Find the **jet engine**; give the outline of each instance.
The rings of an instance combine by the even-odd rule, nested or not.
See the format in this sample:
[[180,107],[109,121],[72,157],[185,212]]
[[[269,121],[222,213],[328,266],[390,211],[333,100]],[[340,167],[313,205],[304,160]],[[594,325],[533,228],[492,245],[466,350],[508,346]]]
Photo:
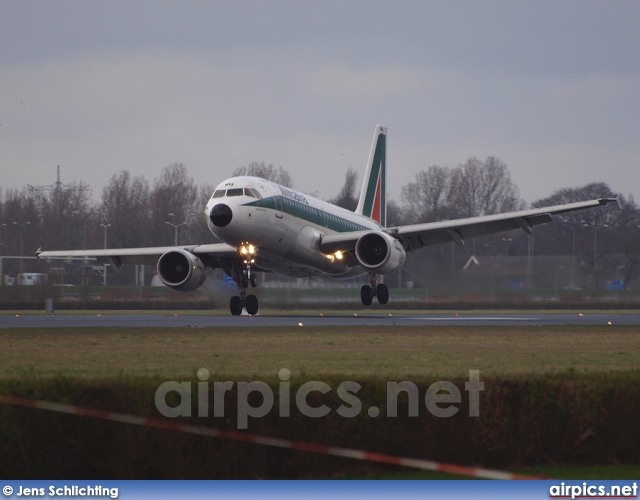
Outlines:
[[203,285],[207,276],[206,267],[198,257],[191,253],[182,249],[177,249],[165,253],[159,258],[157,266],[158,275],[163,283],[170,288],[180,291],[192,291]]
[[377,272],[381,274],[386,274],[394,271],[402,266],[406,257],[406,253],[401,243],[395,238],[383,232],[371,232],[360,237],[356,244],[355,251],[356,256],[361,266],[367,270]]

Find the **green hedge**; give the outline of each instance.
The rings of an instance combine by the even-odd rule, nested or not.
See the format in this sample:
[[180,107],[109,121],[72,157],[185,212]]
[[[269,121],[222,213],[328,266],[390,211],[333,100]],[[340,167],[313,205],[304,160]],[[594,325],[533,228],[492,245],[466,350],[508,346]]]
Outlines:
[[[590,375],[565,374],[515,379],[484,379],[485,390],[480,397],[480,418],[468,417],[464,380],[452,381],[461,389],[463,402],[457,415],[449,418],[435,418],[424,409],[424,394],[431,381],[418,382],[421,401],[419,417],[407,417],[406,400],[400,399],[398,418],[386,418],[386,381],[373,379],[357,381],[364,387],[358,394],[364,409],[356,418],[342,418],[334,411],[326,417],[314,419],[299,414],[294,405],[296,387],[308,380],[292,380],[291,418],[278,417],[277,380],[270,383],[276,395],[274,409],[264,418],[250,419],[248,432],[284,438],[460,464],[500,468],[553,464],[636,464],[640,462],[640,371]],[[326,456],[209,438],[0,404],[0,468],[4,478],[150,479],[308,478],[363,474],[392,468]],[[0,381],[0,393],[162,418],[154,404],[154,392],[162,381],[154,379],[84,380],[62,378]],[[236,430],[236,394],[235,389],[227,394],[225,418],[173,418],[190,424]],[[326,404],[334,410],[342,404],[335,391],[341,380],[323,380],[335,390],[324,396],[313,392],[308,398],[312,407]],[[373,404],[382,410],[378,418],[369,417],[366,410]],[[197,380],[193,380],[193,415],[198,415],[195,401]]]

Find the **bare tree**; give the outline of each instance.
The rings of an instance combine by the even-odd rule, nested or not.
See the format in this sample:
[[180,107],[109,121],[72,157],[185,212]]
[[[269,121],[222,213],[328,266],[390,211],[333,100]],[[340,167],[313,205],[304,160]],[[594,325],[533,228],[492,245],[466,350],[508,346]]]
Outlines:
[[166,223],[180,224],[184,222],[188,223],[197,211],[198,195],[198,190],[192,178],[188,174],[187,167],[181,163],[173,163],[163,168],[159,177],[155,179],[153,189],[150,196],[151,220],[150,226],[152,230],[151,238],[154,245],[166,245],[174,243],[174,229],[170,228]]
[[[504,162],[493,156],[488,156],[484,162],[475,157],[469,158],[466,163],[453,169],[443,166],[434,165],[416,175],[415,181],[404,186],[401,191],[405,216],[408,223],[433,222],[453,219],[486,215],[523,209],[526,204],[520,199],[518,187],[511,181],[510,172]],[[481,254],[491,250],[500,240],[495,237],[483,237],[469,245],[473,253]],[[443,247],[437,251],[443,255],[448,251]]]
[[19,193],[17,191],[9,193],[6,206],[8,223],[12,225],[14,230],[21,226],[20,237],[23,241],[24,251],[28,254],[41,245],[51,249],[62,248],[82,248],[84,237],[84,226],[80,223],[92,209],[91,190],[86,183],[74,183],[67,185],[58,185],[52,189],[45,189],[29,187],[25,188]]
[[86,237],[84,221],[94,207],[91,199],[92,191],[88,184],[81,182],[73,182],[63,187],[57,187],[48,192],[48,196],[43,196],[41,200],[40,213],[41,230],[50,233],[51,245],[60,248],[82,248]]
[[466,163],[457,167],[453,173],[449,195],[449,206],[457,212],[456,217],[468,217],[488,215],[516,210],[524,207],[524,202],[520,199],[518,187],[511,181],[510,172],[504,162],[493,156],[488,156],[484,162],[475,157],[469,158]]
[[622,200],[621,209],[617,214],[615,227],[611,235],[615,245],[614,257],[615,273],[617,275],[619,269],[623,278],[623,285],[625,289],[640,275],[640,208],[630,197]]
[[353,211],[357,208],[358,200],[358,195],[356,191],[357,183],[357,174],[354,169],[350,167],[346,172],[345,183],[337,197],[328,200],[333,204],[349,210]]
[[215,186],[209,184],[205,184],[198,187],[199,194],[195,209],[195,214],[188,222],[186,228],[187,240],[193,243],[200,244],[217,242],[218,240],[211,232],[208,227],[207,222],[208,217],[204,210],[209,199],[214,191]]
[[114,174],[102,191],[102,201],[99,211],[97,224],[104,223],[112,224],[109,230],[109,246],[122,248],[148,245],[153,241],[148,231],[150,219],[149,209],[150,197],[150,189],[147,180],[141,176],[132,178],[130,172],[123,169],[118,175]]
[[[560,224],[551,224],[536,228],[535,242],[536,254],[555,255],[565,255],[574,254],[583,255],[592,260],[593,250],[593,231],[614,225],[615,215],[617,208],[612,205],[607,206],[597,210],[588,210],[564,214],[559,217]],[[535,208],[585,201],[602,197],[613,197],[616,196],[606,183],[600,182],[574,188],[564,188],[553,192],[551,196],[534,201],[531,206]]]
[[[6,200],[4,204],[3,217],[3,223],[7,224],[3,228],[3,253],[6,255],[20,255],[21,237],[23,241],[23,247],[26,254],[35,249],[32,244],[32,237],[33,231],[39,227],[39,215],[37,201],[33,196],[29,196],[29,192],[25,188],[21,191],[9,189],[6,195]],[[29,228],[25,225],[29,221]],[[13,222],[17,222],[14,226]]]
[[407,224],[407,217],[405,214],[405,212],[398,202],[390,198],[387,202],[387,227],[391,227],[396,226]]
[[233,176],[250,176],[259,177],[276,183],[286,187],[292,187],[292,180],[288,171],[281,166],[277,169],[271,164],[268,165],[264,162],[253,162],[246,166],[237,167],[232,173]]
[[415,182],[410,183],[402,187],[401,194],[408,218],[410,223],[431,222],[438,221],[448,217],[450,213],[448,201],[452,175],[452,170],[445,166],[433,165],[425,171],[420,171],[416,176]]
[[[585,269],[593,269],[593,286],[601,287],[606,277],[614,278],[622,268],[625,279],[625,287],[637,274],[637,262],[640,258],[640,251],[634,238],[633,224],[638,216],[637,206],[631,201],[621,198],[622,211],[613,203],[595,210],[588,210],[564,214],[559,217],[561,223],[545,225],[535,229],[535,255],[572,255],[580,257],[579,261]],[[535,201],[532,205],[536,207],[583,201],[604,197],[609,198],[617,196],[606,183],[598,182],[575,188],[566,188],[556,191],[549,197]]]

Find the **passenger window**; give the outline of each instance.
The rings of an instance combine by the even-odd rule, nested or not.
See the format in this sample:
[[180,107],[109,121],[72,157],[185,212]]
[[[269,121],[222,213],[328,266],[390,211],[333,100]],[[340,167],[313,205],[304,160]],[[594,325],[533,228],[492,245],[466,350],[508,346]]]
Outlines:
[[242,196],[243,194],[243,189],[241,188],[237,188],[235,189],[231,189],[227,190],[227,196],[229,197]]
[[217,190],[213,193],[212,198],[220,198],[224,197],[226,190]]

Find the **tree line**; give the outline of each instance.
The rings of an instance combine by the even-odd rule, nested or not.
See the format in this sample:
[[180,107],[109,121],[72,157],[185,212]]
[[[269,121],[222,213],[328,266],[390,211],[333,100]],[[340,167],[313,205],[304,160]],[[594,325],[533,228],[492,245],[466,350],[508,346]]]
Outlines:
[[[211,184],[196,185],[184,163],[173,163],[164,167],[151,183],[143,176],[134,176],[126,169],[114,174],[100,192],[100,200],[94,199],[92,187],[84,182],[59,183],[48,188],[25,187],[20,190],[9,189],[0,204],[0,255],[33,255],[37,248],[62,249],[119,248],[181,244],[208,243],[217,241],[208,229],[203,209],[214,188]],[[459,260],[474,255],[572,255],[585,265],[612,270],[628,285],[636,278],[640,267],[640,209],[631,198],[621,197],[622,210],[612,204],[600,209],[565,214],[558,223],[535,227],[533,239],[520,231],[475,239],[458,252]],[[456,167],[433,165],[417,173],[414,180],[402,187],[400,200],[388,200],[388,225],[409,224],[494,214],[527,208],[507,166],[500,158],[490,156],[483,160],[473,157]],[[582,187],[564,188],[532,203],[532,208],[618,195],[605,183],[593,183]],[[293,188],[293,178],[286,169],[261,162],[255,162],[232,170],[231,175],[256,175]],[[351,168],[346,171],[344,185],[330,202],[351,210],[357,206],[359,182],[357,173]],[[429,258],[450,259],[447,245],[430,250]]]
[[[612,203],[601,208],[568,213],[557,218],[555,223],[536,227],[531,238],[523,230],[476,238],[454,253],[454,257],[461,268],[471,256],[572,256],[578,266],[595,270],[622,281],[625,289],[640,275],[640,208],[631,197],[620,196],[621,208]],[[518,187],[513,182],[507,165],[497,157],[489,156],[483,161],[473,156],[455,168],[434,165],[417,173],[414,180],[401,188],[401,202],[388,200],[387,218],[389,226],[422,223],[494,214],[524,209],[528,206],[520,196]],[[606,183],[599,182],[573,188],[563,188],[530,204],[534,208],[584,201],[599,198],[614,198],[618,195]],[[346,174],[345,184],[339,194],[329,201],[352,210],[357,204],[357,174],[351,168]],[[452,252],[445,244],[428,250],[430,259],[438,259],[444,264],[450,265]]]

